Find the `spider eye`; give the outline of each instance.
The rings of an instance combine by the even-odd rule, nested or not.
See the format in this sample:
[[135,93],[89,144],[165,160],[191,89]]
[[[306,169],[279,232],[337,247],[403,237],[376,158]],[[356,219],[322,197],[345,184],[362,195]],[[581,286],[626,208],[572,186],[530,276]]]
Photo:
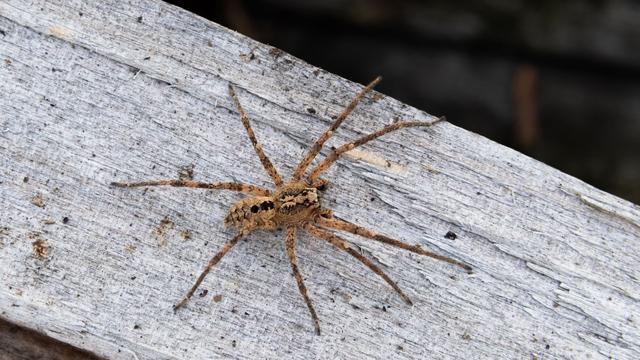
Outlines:
[[259,211],[259,207],[257,205],[253,205],[251,208],[251,212],[253,213],[257,213]]

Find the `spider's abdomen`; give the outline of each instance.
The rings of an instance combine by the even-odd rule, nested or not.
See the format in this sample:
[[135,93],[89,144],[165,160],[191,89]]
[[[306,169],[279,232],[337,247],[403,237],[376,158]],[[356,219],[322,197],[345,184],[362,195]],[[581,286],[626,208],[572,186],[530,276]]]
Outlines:
[[243,199],[234,204],[229,211],[224,220],[225,225],[234,227],[240,229],[274,229],[280,225],[300,224],[313,218],[319,212],[320,206],[318,194],[316,189],[305,185],[301,183],[286,184],[280,188],[271,196],[256,196]]
[[268,196],[258,196],[242,199],[233,205],[227,214],[224,220],[225,225],[240,228],[270,228],[275,227],[273,220],[275,213],[275,205],[272,197]]

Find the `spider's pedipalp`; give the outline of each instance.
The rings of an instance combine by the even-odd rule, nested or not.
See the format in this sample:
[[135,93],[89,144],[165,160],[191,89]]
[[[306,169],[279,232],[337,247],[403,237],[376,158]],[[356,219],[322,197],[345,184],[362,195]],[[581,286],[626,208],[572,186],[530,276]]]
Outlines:
[[308,177],[308,181],[312,183],[320,176],[320,174],[329,169],[334,162],[344,153],[386,134],[403,128],[414,127],[428,127],[445,120],[445,117],[441,117],[432,122],[410,121],[400,122],[392,124],[360,138],[345,144],[335,149],[319,164],[313,169]]
[[296,234],[296,227],[292,225],[287,227],[287,232],[285,240],[286,250],[289,261],[291,265],[293,274],[295,278],[300,292],[308,308],[314,323],[316,334],[320,335],[319,319],[310,298],[297,264],[297,259],[295,250]]
[[242,231],[235,236],[224,245],[221,250],[212,257],[209,261],[206,267],[203,271],[198,278],[195,283],[181,301],[174,306],[174,311],[185,305],[188,300],[189,300],[200,285],[206,276],[215,265],[237,244],[242,237],[246,235],[249,231]]
[[162,180],[155,180],[139,182],[111,182],[110,185],[118,187],[122,187],[126,188],[137,187],[165,186],[195,188],[208,189],[216,189],[229,190],[263,196],[267,196],[271,193],[269,190],[248,184],[229,182],[224,182],[206,183],[187,180],[164,179]]
[[356,95],[350,103],[336,119],[332,126],[323,133],[309,149],[302,160],[297,167],[292,176],[292,181],[299,181],[302,177],[308,167],[320,151],[325,143],[332,135],[367,93],[371,91],[376,84],[380,82],[381,78],[382,77],[378,76]]
[[276,186],[282,185],[283,181],[275,167],[264,152],[263,148],[258,142],[254,132],[250,124],[249,119],[240,102],[231,84],[228,85],[229,93],[240,115],[243,124],[258,156],[264,168],[273,181]]
[[410,245],[400,241],[380,234],[349,222],[340,219],[321,217],[316,217],[316,223],[322,226],[338,230],[344,231],[370,239],[374,240],[403,249],[449,263],[460,267],[464,269],[468,272],[472,271],[471,266],[451,258],[428,251],[424,250],[418,245]]
[[347,241],[332,233],[326,230],[313,225],[309,223],[303,225],[303,228],[311,235],[326,241],[330,243],[339,249],[345,251],[358,260],[364,265],[378,275],[394,289],[403,299],[407,304],[412,305],[413,304],[409,297],[401,290],[397,284],[386,275],[382,269],[381,269],[367,258],[351,247]]

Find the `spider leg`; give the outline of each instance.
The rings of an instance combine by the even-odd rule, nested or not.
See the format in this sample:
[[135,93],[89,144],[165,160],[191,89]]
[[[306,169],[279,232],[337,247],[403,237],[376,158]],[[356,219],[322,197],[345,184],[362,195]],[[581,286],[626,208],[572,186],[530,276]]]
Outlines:
[[358,93],[350,103],[336,119],[332,126],[323,133],[309,149],[305,156],[294,172],[292,177],[292,181],[299,181],[305,171],[320,151],[326,141],[332,136],[335,131],[342,123],[367,93],[371,91],[376,84],[381,80],[381,77],[377,77]]
[[239,233],[233,238],[224,245],[221,250],[210,259],[206,267],[197,279],[195,283],[179,303],[174,306],[174,311],[185,305],[186,303],[192,296],[196,290],[213,267],[235,246],[243,236],[249,232],[244,231]]
[[214,189],[232,190],[235,191],[263,196],[269,196],[270,191],[253,185],[231,182],[225,182],[205,183],[188,180],[177,180],[166,179],[162,180],[158,180],[138,182],[111,182],[112,186],[128,188],[133,187],[163,186],[184,187],[191,188]]
[[286,250],[289,261],[300,292],[304,299],[314,323],[316,334],[320,336],[320,331],[319,320],[310,298],[297,264],[297,259],[295,251],[296,233],[296,227],[292,225],[287,227],[287,232],[285,240]]
[[413,304],[409,297],[400,289],[396,283],[392,280],[376,265],[349,245],[347,241],[326,230],[307,223],[303,226],[306,231],[313,236],[317,237],[326,241],[338,248],[348,253],[359,261],[364,265],[381,277],[402,297],[407,304],[411,305]]
[[229,86],[229,92],[237,108],[244,126],[258,156],[263,166],[268,174],[272,179],[277,187],[283,184],[282,178],[263,150],[262,145],[258,143],[254,132],[250,124],[248,116],[242,107],[236,94],[230,83]]
[[411,245],[389,237],[379,234],[375,232],[346,221],[334,218],[320,217],[315,218],[316,223],[322,226],[351,233],[357,235],[384,243],[390,245],[439,260],[447,262],[451,264],[456,265],[464,269],[468,272],[472,271],[471,266],[448,257],[424,250],[418,245]]
[[445,120],[444,116],[432,122],[425,122],[413,121],[399,122],[385,127],[351,142],[345,144],[335,149],[319,164],[314,168],[308,177],[308,181],[312,183],[317,179],[320,174],[329,169],[331,166],[342,154],[368,142],[384,135],[390,132],[404,128],[421,126],[424,127],[428,127]]

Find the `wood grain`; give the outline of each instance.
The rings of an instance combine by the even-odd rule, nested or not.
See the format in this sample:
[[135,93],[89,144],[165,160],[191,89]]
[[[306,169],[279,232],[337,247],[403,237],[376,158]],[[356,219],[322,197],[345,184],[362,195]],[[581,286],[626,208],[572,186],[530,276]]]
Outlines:
[[[241,196],[233,192],[167,188],[131,189],[111,188],[109,182],[171,178],[191,168],[197,181],[240,181],[270,187],[226,89],[232,83],[268,156],[284,176],[289,176],[304,152],[361,87],[268,46],[256,42],[161,1],[146,0],[89,2],[4,0],[0,2],[0,232],[0,317],[102,356],[115,359],[214,358],[455,358],[601,358],[634,359],[640,357],[640,208],[530,158],[445,122],[428,129],[407,129],[366,145],[356,155],[341,159],[327,176],[332,182],[322,201],[342,218],[473,265],[473,276],[455,267],[344,234],[383,267],[415,303],[408,307],[388,286],[347,255],[318,240],[302,236],[298,242],[299,265],[323,326],[323,336],[315,336],[284,252],[284,233],[255,233],[239,244],[212,272],[193,301],[174,315],[172,305],[185,293],[210,256],[233,235],[221,225],[226,209]],[[356,109],[329,144],[335,146],[397,120],[432,120],[436,117],[377,93]]]

